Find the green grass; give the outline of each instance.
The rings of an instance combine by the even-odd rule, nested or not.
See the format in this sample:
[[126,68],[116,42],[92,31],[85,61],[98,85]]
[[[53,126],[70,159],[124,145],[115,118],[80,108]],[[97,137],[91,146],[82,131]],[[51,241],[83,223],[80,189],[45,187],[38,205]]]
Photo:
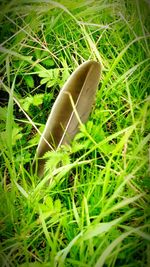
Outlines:
[[[16,1],[2,1],[0,14],[1,26],[1,49],[0,60],[1,64],[0,151],[0,197],[0,267],[33,267],[46,266],[63,267],[146,267],[150,266],[150,196],[150,156],[149,152],[150,130],[150,99],[149,92],[150,80],[149,69],[150,63],[149,59],[150,51],[149,16],[150,6],[149,1],[102,0],[88,1],[33,1]],[[52,106],[62,86],[75,68],[80,64],[89,59],[100,61],[103,66],[102,75],[92,112],[87,123],[76,136],[70,146],[61,148],[56,152],[47,153],[46,174],[42,180],[33,173],[31,166],[39,139]],[[61,161],[62,165],[57,164]]]

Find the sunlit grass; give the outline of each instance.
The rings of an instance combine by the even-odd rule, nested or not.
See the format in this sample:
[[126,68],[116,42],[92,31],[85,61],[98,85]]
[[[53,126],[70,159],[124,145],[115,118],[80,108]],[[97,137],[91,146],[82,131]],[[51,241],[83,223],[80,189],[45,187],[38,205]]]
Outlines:
[[[13,1],[2,4],[0,19],[3,24],[1,31],[1,97],[0,120],[1,177],[0,234],[1,238],[0,253],[0,265],[4,267],[20,266],[25,267],[51,266],[116,267],[141,267],[150,265],[150,223],[149,219],[150,159],[148,146],[150,141],[149,106],[150,101],[149,92],[149,41],[150,37],[148,16],[149,10],[149,5],[148,1],[66,1]],[[52,151],[47,154],[46,172],[42,181],[33,173],[32,164],[38,142],[51,108],[61,88],[74,69],[81,63],[90,59],[101,61],[103,68],[102,75],[94,106],[88,122],[81,129],[70,146],[59,148],[58,152]]]

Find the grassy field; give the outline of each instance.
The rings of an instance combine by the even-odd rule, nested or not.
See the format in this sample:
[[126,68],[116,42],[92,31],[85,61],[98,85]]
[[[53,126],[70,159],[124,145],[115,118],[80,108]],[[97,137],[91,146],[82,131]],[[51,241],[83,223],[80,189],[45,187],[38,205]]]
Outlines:
[[[150,40],[149,26],[150,2],[145,0],[83,0],[61,0],[57,2],[45,0],[16,0],[12,1],[2,1],[0,10],[1,46],[0,62],[1,66],[0,129],[0,179],[0,267],[96,267],[150,267],[150,151],[148,147],[150,139],[150,125],[148,115],[150,119],[150,98],[149,94],[150,78],[149,72]],[[46,156],[47,160],[46,165],[47,173],[42,180],[34,174],[31,167],[40,136],[52,106],[62,86],[79,64],[91,59],[102,63],[103,68],[95,103],[88,121],[76,136],[70,145],[62,147],[56,152],[49,152]]]

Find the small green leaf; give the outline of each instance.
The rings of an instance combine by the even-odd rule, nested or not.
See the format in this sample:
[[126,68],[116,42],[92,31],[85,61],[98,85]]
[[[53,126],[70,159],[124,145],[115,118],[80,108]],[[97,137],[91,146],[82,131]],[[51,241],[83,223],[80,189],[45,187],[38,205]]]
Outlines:
[[49,77],[41,79],[40,84],[42,85],[48,82],[49,81]]
[[48,212],[49,211],[48,207],[44,204],[39,204],[39,206],[43,213]]
[[57,199],[56,201],[55,199],[54,206],[55,211],[60,212],[61,210],[61,203],[60,199]]
[[43,65],[45,65],[47,67],[51,67],[55,65],[54,61],[52,59],[48,58],[49,59],[46,59],[42,61]]
[[40,106],[38,105],[42,104],[43,100],[43,94],[37,94],[35,95],[34,95],[32,104],[36,106]]
[[44,95],[42,94],[36,94],[36,95],[24,98],[25,99],[20,99],[20,103],[22,104],[22,108],[26,111],[29,111],[30,105],[38,106],[43,103],[43,99]]
[[32,76],[30,75],[26,75],[25,74],[24,79],[26,83],[29,88],[34,88],[34,80]]
[[0,120],[2,121],[6,121],[7,115],[7,107],[0,107]]
[[53,200],[50,196],[46,196],[44,202],[47,207],[49,210],[53,210]]
[[30,110],[29,109],[30,104],[32,104],[32,96],[28,97],[25,98],[20,100],[20,103],[22,103],[22,108],[26,111]]
[[21,131],[22,129],[22,128],[16,125],[14,126],[16,127],[13,127],[12,135],[13,139],[12,141],[12,145],[15,145],[17,140],[21,139],[23,135]]
[[43,158],[47,159],[45,166],[45,170],[50,172],[54,170],[56,168],[61,165],[61,166],[66,165],[70,163],[70,159],[68,154],[63,152],[63,151],[59,150],[61,151],[50,151],[46,152]]
[[48,80],[47,87],[49,88],[53,86],[54,84],[55,86],[55,80],[50,80],[49,82]]
[[41,50],[37,48],[37,49],[34,50],[34,52],[36,59],[40,59],[41,57]]

